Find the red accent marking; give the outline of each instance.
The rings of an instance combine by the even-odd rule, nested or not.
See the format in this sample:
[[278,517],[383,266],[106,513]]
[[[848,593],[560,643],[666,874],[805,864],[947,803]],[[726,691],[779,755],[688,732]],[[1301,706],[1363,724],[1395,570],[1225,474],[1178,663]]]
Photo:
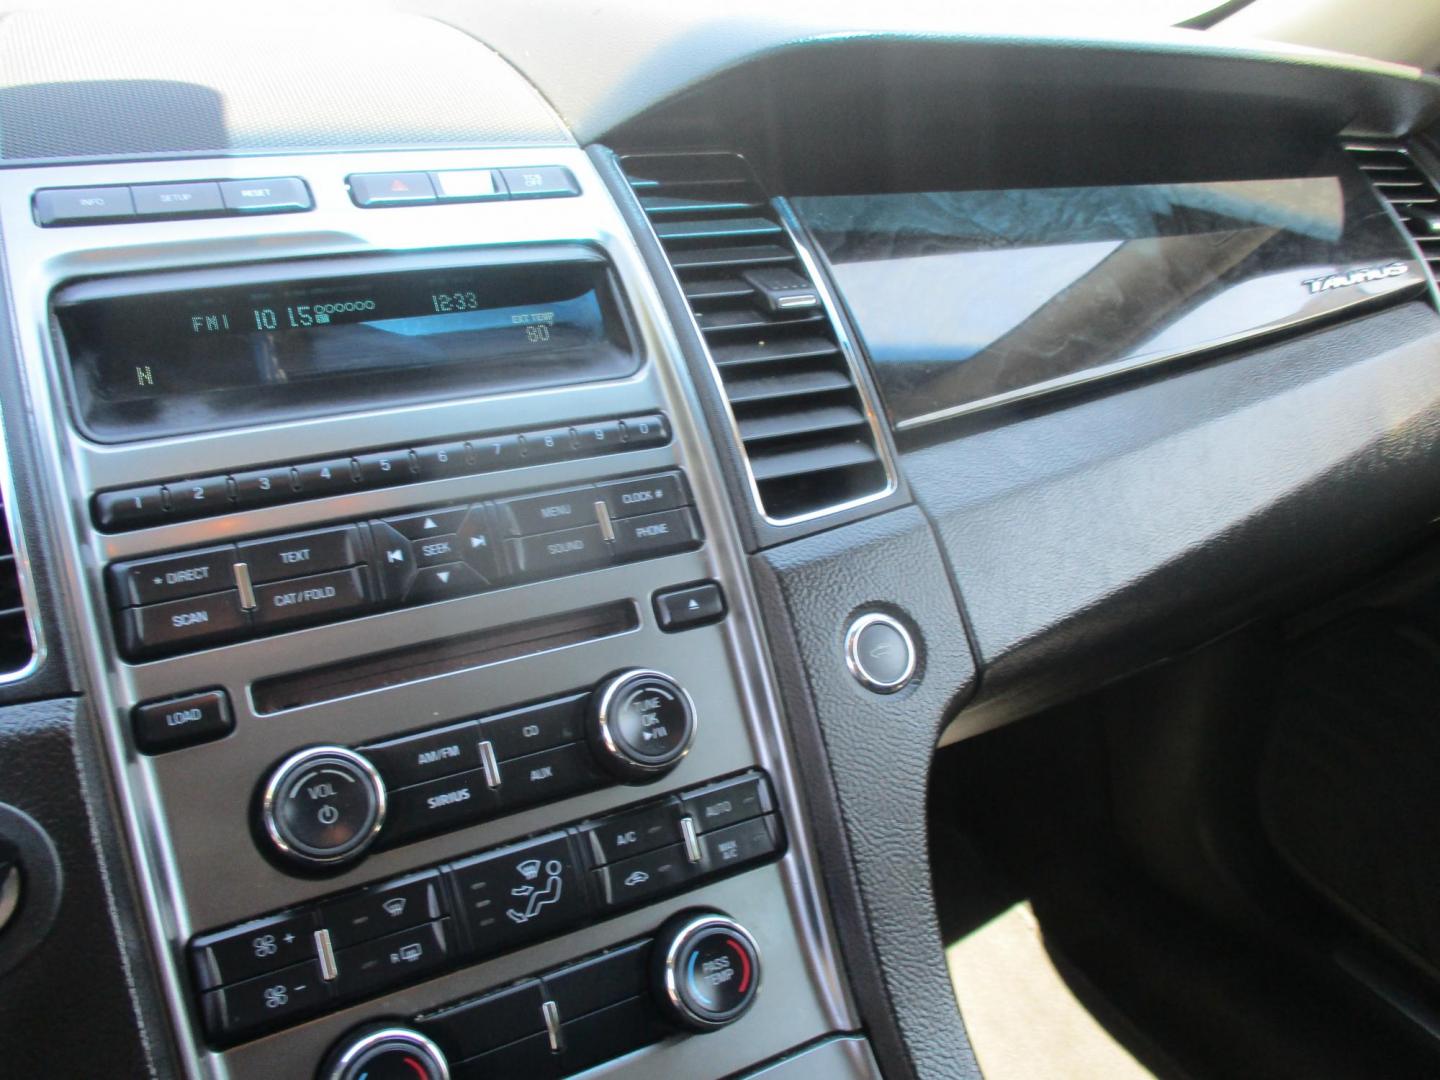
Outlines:
[[430,1073],[413,1057],[406,1057],[404,1060],[406,1065],[412,1068],[421,1080],[431,1080]]
[[742,966],[742,977],[738,989],[740,993],[744,993],[748,990],[752,973],[750,960],[746,951],[732,938],[727,940],[729,947],[735,951],[740,958]]

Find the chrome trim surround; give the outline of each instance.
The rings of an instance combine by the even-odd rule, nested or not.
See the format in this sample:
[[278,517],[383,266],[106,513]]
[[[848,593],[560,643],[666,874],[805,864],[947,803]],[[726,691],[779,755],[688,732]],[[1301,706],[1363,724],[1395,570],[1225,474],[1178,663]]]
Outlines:
[[[306,864],[333,865],[354,860],[374,842],[385,822],[387,803],[386,786],[374,766],[363,756],[345,747],[325,745],[307,748],[290,756],[275,769],[265,787],[261,803],[262,822],[269,839],[282,855]],[[298,770],[326,759],[339,759],[356,768],[371,787],[374,802],[373,821],[368,828],[359,833],[341,849],[329,855],[321,855],[303,848],[294,841],[284,836],[275,812],[275,802],[288,779]]]
[[[918,661],[917,647],[912,634],[900,621],[884,613],[872,612],[855,619],[847,630],[844,642],[844,653],[846,665],[851,674],[861,685],[874,692],[884,694],[894,693],[908,684],[915,672]],[[858,652],[860,635],[869,627],[878,624],[888,626],[897,632],[905,642],[908,652],[906,667],[898,678],[889,682],[874,678],[864,667]]]
[[[276,760],[309,744],[357,745],[396,734],[400,717],[458,717],[515,706],[628,667],[641,655],[678,675],[714,719],[656,794],[678,791],[743,768],[765,768],[786,821],[788,848],[780,860],[393,991],[384,1000],[390,1015],[420,1014],[655,929],[667,916],[696,907],[733,910],[773,942],[770,982],[791,1004],[782,1014],[750,1014],[732,1037],[666,1041],[625,1058],[627,1076],[650,1080],[720,1068],[736,1073],[815,1034],[856,1030],[860,1023],[842,969],[752,582],[712,436],[659,293],[630,230],[587,155],[575,147],[543,152],[544,161],[570,168],[582,190],[577,198],[361,210],[350,203],[342,179],[351,172],[531,166],[543,156],[532,148],[374,152],[104,163],[0,170],[0,208],[22,380],[37,436],[37,519],[55,555],[56,607],[48,616],[78,625],[72,657],[110,767],[116,822],[132,855],[148,958],[158,978],[178,1074],[206,1080],[259,1080],[319,1061],[346,1034],[375,1019],[376,1002],[347,1005],[282,1032],[220,1051],[208,1048],[195,1021],[183,950],[193,934],[554,828],[637,801],[635,789],[615,786],[370,855],[363,865],[323,878],[285,875],[262,857],[250,834],[250,815],[211,811],[216,805],[245,806]],[[583,243],[607,256],[622,287],[643,362],[636,375],[610,382],[403,406],[125,445],[99,445],[80,435],[73,422],[51,332],[49,293],[72,278],[291,259],[530,243]],[[457,502],[469,502],[677,467],[685,468],[707,541],[694,551],[134,664],[118,658],[102,573],[107,562]],[[324,457],[360,448],[654,410],[670,415],[675,439],[666,447],[351,494],[104,535],[90,525],[90,491],[159,481],[183,471],[225,472],[273,461],[278,444],[289,458]],[[657,586],[704,578],[720,581],[731,601],[726,620],[679,636],[661,633],[647,604],[637,604],[639,625],[623,634],[271,713],[258,712],[250,690],[256,679],[338,663],[401,643],[427,643],[516,620],[648,596]],[[39,189],[221,177],[301,175],[315,192],[316,210],[305,214],[41,229],[30,219],[29,192]],[[237,726],[225,739],[154,758],[136,752],[128,720],[134,703],[191,692],[200,685],[226,688]]]
[[[606,753],[626,770],[656,774],[670,771],[691,751],[699,726],[699,715],[690,694],[678,680],[663,672],[649,669],[631,669],[616,675],[607,683],[594,710],[596,725],[595,735]],[[611,730],[610,709],[616,695],[628,684],[641,679],[658,679],[669,683],[675,688],[688,714],[689,732],[683,746],[667,755],[663,760],[651,762],[638,759],[623,750]]]
[[441,1049],[430,1039],[421,1033],[408,1028],[396,1027],[387,1027],[368,1032],[347,1048],[321,1080],[355,1080],[350,1072],[363,1058],[380,1044],[388,1042],[400,1043],[413,1050],[417,1055],[428,1058],[434,1074],[433,1080],[449,1080],[450,1075],[448,1059]]
[[[42,622],[39,604],[35,595],[28,545],[23,527],[18,519],[18,505],[8,451],[4,410],[0,408],[0,452],[0,470],[0,498],[3,502],[3,511],[9,534],[22,603],[31,641],[31,655],[27,663],[12,671],[0,673],[0,686],[22,681],[36,673],[47,657],[46,637]],[[8,279],[8,268],[4,273],[4,279]]]
[[[663,980],[666,999],[678,1015],[701,1028],[718,1029],[739,1019],[754,1005],[760,993],[763,973],[763,963],[760,950],[753,936],[740,924],[727,916],[717,915],[702,916],[683,926],[676,934],[667,948],[663,963]],[[677,975],[678,953],[698,933],[712,929],[722,929],[743,940],[749,947],[755,958],[754,990],[750,999],[738,1011],[719,1020],[697,1014],[680,995]]]

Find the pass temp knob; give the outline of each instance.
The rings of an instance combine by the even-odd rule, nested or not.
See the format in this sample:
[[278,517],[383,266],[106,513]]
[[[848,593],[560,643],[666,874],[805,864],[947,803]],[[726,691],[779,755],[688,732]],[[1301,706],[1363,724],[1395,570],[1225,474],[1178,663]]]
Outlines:
[[738,1020],[752,1006],[760,985],[761,967],[758,948],[752,935],[732,919],[719,913],[689,912],[672,917],[657,934],[652,960],[652,981],[656,999],[672,1021],[692,1031],[711,1031]]
[[303,750],[282,762],[272,773],[262,792],[260,810],[262,831],[278,855],[298,864],[319,867],[347,863],[359,858],[376,838],[385,821],[387,789],[370,761],[345,747],[323,746]]
[[688,692],[670,676],[654,670],[631,670],[611,677],[592,695],[588,729],[589,740],[600,762],[619,779],[635,782],[655,779],[674,768],[689,750],[696,732],[696,713]]
[[450,1074],[447,1059],[441,1050],[433,1041],[416,1031],[403,1027],[377,1026],[352,1033],[333,1048],[318,1073],[318,1080],[449,1080]]

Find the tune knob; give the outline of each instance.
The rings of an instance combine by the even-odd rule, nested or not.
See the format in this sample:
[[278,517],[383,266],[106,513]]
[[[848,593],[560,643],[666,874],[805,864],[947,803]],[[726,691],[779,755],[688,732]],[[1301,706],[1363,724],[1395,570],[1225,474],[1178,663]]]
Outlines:
[[695,709],[688,693],[672,677],[653,670],[631,670],[612,677],[593,694],[589,725],[589,740],[603,765],[622,780],[639,781],[657,778],[677,765],[691,747],[696,731]]
[[721,914],[688,912],[673,917],[658,932],[652,960],[652,978],[659,1003],[673,1021],[692,1031],[711,1031],[738,1020],[754,1002],[762,973],[758,949],[752,936],[735,921]]
[[362,756],[344,747],[320,746],[298,752],[275,768],[261,796],[260,814],[264,833],[278,854],[296,863],[313,866],[335,865],[355,860],[371,845],[383,824],[386,810],[386,787],[373,766]]
[[319,1080],[449,1080],[450,1074],[446,1056],[433,1041],[416,1031],[401,1027],[373,1027],[350,1034],[333,1048],[318,1072]]

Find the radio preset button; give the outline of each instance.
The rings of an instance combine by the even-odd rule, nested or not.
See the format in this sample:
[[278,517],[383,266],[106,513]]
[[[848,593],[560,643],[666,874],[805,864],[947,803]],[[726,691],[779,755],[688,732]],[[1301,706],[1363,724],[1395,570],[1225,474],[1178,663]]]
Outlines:
[[550,532],[591,524],[597,520],[595,505],[598,497],[594,487],[587,486],[503,500],[498,505],[501,517],[511,535],[522,536]]
[[448,442],[416,447],[414,451],[418,472],[416,480],[433,480],[468,474],[478,470],[472,451],[465,442]]
[[283,466],[237,473],[232,476],[235,488],[237,506],[241,508],[253,508],[277,504],[298,497],[292,482],[291,468]]
[[379,488],[407,482],[413,479],[411,463],[408,451],[370,453],[356,456],[352,461],[359,478],[359,485],[366,488]]
[[356,526],[347,525],[338,527],[242,543],[238,545],[238,559],[247,564],[252,581],[258,584],[353,566],[363,561]]
[[565,427],[538,430],[526,432],[522,437],[524,464],[536,464],[567,459],[575,455],[572,429]]
[[649,415],[629,418],[622,422],[627,449],[637,449],[668,444],[670,436],[664,417],[659,415]]
[[448,775],[480,768],[481,762],[478,747],[481,736],[477,722],[471,721],[363,747],[361,751],[379,770],[389,786],[400,788]]
[[232,569],[235,558],[235,548],[229,545],[185,552],[181,554],[113,564],[108,571],[112,594],[120,606],[131,606],[155,603],[224,590],[235,587]]
[[300,496],[306,498],[318,498],[350,492],[357,487],[349,458],[342,458],[305,463],[295,466],[293,478]]
[[255,589],[257,606],[255,617],[257,625],[271,629],[342,616],[367,608],[370,602],[363,574],[356,568],[264,585]]
[[574,426],[576,451],[579,456],[599,455],[624,449],[620,421],[608,420]]
[[232,590],[194,598],[126,609],[122,614],[122,646],[127,655],[139,657],[192,648],[219,641],[230,640],[247,634],[250,629],[249,616],[241,609],[238,591]]
[[514,467],[520,463],[521,453],[519,436],[512,434],[472,438],[469,443],[474,460],[474,470],[480,472],[485,472]]
[[542,577],[566,574],[607,564],[612,560],[612,553],[598,525],[589,525],[584,527],[508,540],[512,557],[519,572],[526,576]]
[[164,500],[164,490],[159,484],[146,487],[96,493],[93,500],[94,517],[98,527],[105,530],[134,528],[161,523],[169,517]]
[[221,738],[234,729],[234,722],[225,690],[214,690],[163,701],[142,703],[132,711],[132,723],[137,746],[143,753],[154,754],[171,751]]
[[220,475],[189,479],[168,484],[166,488],[171,507],[171,513],[177,517],[194,517],[220,514],[228,511],[231,507],[228,476]]

